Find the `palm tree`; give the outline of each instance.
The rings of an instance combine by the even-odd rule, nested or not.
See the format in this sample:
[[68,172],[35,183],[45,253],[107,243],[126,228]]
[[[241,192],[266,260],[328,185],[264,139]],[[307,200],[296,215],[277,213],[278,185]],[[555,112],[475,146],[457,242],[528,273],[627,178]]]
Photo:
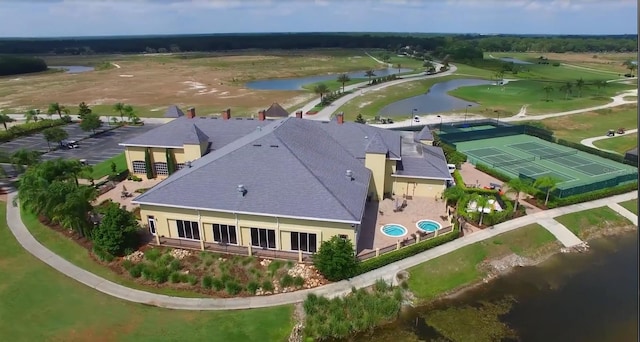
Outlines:
[[341,74],[336,80],[342,84],[342,92],[346,91],[345,90],[345,83],[349,82],[351,80],[349,76],[346,74]]
[[10,162],[14,167],[15,171],[19,171],[23,170],[25,165],[28,166],[34,165],[40,162],[41,157],[39,152],[25,149],[24,148],[16,151],[10,157]]
[[546,192],[546,196],[544,204],[546,206],[548,202],[551,192],[556,189],[557,185],[560,181],[558,179],[551,176],[544,176],[535,180],[532,186],[541,191]]
[[515,193],[515,200],[514,211],[516,211],[519,203],[519,197],[522,192],[528,192],[531,188],[531,183],[522,179],[518,177],[514,177],[507,182],[506,185],[508,189],[507,192]]
[[327,86],[323,83],[321,83],[317,85],[316,86],[314,89],[314,93],[320,95],[320,100],[322,104],[324,95],[325,94],[330,91],[329,90]]
[[631,63],[626,67],[629,69],[630,73],[632,76],[633,78],[633,72],[637,69],[637,65],[633,63]]
[[401,64],[399,63],[398,62],[396,66],[398,70],[398,73],[402,72],[401,71]]
[[581,78],[576,81],[576,85],[575,85],[578,90],[579,97],[583,96],[582,95],[582,88],[584,87],[585,83],[583,79]]
[[370,69],[365,72],[365,77],[366,75],[369,79],[369,83],[371,83],[371,78],[376,76],[373,70],[371,69]]
[[[483,220],[483,218],[485,213],[485,209],[489,204],[489,200],[494,199],[492,198],[494,197],[490,196],[489,197],[478,194],[473,197],[473,199],[476,203],[477,208],[480,210],[480,215],[479,224],[481,227]],[[491,212],[491,208],[489,208],[489,212]]]
[[543,89],[545,91],[546,97],[545,101],[548,102],[551,100],[549,98],[551,93],[553,91],[553,87],[552,86],[547,84]]
[[32,121],[37,122],[39,118],[38,117],[38,112],[34,109],[30,109],[24,114],[26,122],[28,122]]
[[8,131],[7,123],[10,123],[16,121],[8,115],[3,111],[1,112],[0,113],[0,123],[2,123],[6,131],[7,129]]
[[52,103],[49,105],[47,113],[51,115],[57,113],[61,119],[62,117],[62,113],[68,114],[69,112],[69,110],[64,106],[56,102],[57,103]]
[[[131,105],[124,105],[123,110],[123,111],[127,116],[130,122],[131,122],[135,121],[133,119],[135,116],[136,115],[134,109]],[[121,117],[121,121],[123,121],[122,116]]]
[[568,82],[561,86],[560,86],[559,90],[564,92],[565,94],[565,100],[568,100],[569,95],[571,94],[572,88],[573,86],[571,82]]
[[123,120],[124,112],[125,108],[125,104],[119,102],[113,105],[113,111],[118,112],[119,112],[121,120],[122,122]]
[[597,95],[600,95],[600,89],[606,87],[607,83],[606,81],[602,80],[596,80],[594,83],[598,90]]

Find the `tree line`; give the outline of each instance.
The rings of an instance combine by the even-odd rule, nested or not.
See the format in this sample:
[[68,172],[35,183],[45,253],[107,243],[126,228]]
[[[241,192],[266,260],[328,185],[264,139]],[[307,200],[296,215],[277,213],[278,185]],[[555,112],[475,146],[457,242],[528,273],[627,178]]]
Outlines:
[[0,53],[9,54],[54,54],[83,55],[97,53],[139,53],[197,51],[217,51],[251,49],[287,49],[338,48],[382,49],[397,50],[404,46],[415,46],[428,51],[434,51],[439,48],[454,50],[464,48],[482,51],[511,51],[515,52],[528,51],[551,52],[622,52],[637,51],[637,35],[599,36],[518,36],[504,35],[490,36],[468,35],[437,35],[385,34],[327,33],[270,33],[268,34],[222,34],[200,35],[173,35],[161,36],[61,38],[14,38],[2,40],[0,44]]
[[18,56],[0,56],[0,76],[14,75],[46,71],[48,69],[47,65],[45,61],[39,58]]

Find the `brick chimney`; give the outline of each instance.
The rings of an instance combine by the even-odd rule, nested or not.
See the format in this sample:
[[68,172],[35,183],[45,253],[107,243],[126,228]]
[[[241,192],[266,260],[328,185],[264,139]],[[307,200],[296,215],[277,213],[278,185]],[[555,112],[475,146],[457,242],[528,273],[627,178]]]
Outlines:
[[231,117],[231,109],[230,108],[226,109],[226,110],[222,112],[222,118],[225,120],[229,120]]
[[190,107],[187,111],[187,117],[193,119],[191,118],[195,118],[196,114],[196,111],[194,107]]
[[261,121],[265,121],[266,117],[266,111],[264,110],[260,110],[258,113],[258,120]]
[[301,110],[298,111],[294,114],[296,114],[296,118],[302,118],[303,116],[303,111]]
[[337,123],[339,124],[343,124],[344,122],[344,114],[345,113],[341,112],[337,114],[336,113]]

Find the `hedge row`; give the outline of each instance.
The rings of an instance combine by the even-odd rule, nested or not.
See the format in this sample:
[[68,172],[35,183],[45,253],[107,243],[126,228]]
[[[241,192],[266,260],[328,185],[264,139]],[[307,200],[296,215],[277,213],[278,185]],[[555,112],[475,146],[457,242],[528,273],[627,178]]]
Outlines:
[[[638,182],[634,180],[634,182],[610,188],[598,190],[582,194],[570,196],[563,198],[551,198],[546,207],[552,208],[580,203],[595,200],[625,193],[638,189]],[[538,200],[540,201],[544,201],[544,193],[540,193]]]
[[13,126],[8,129],[4,131],[0,131],[0,141],[6,142],[19,137],[29,135],[43,130],[47,128],[65,125],[71,122],[71,117],[66,116],[61,119],[57,119],[53,120],[46,119],[40,120],[36,122],[30,122]]
[[432,248],[457,239],[460,231],[457,223],[456,223],[452,232],[426,240],[417,243],[392,252],[387,253],[364,261],[359,264],[357,275],[365,273],[382,267],[392,263],[412,256]]

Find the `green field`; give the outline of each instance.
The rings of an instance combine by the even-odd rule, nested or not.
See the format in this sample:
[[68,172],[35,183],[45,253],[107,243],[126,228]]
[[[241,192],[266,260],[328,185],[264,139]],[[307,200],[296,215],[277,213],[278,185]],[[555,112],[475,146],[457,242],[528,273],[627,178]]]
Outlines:
[[583,139],[593,137],[605,135],[609,129],[619,129],[617,128],[633,129],[638,127],[637,105],[633,104],[629,104],[590,112],[586,112],[578,114],[546,119],[539,121],[549,129],[553,131],[556,138],[560,138],[578,143]]
[[595,141],[593,144],[597,147],[616,152],[620,154],[625,154],[625,152],[638,146],[638,134],[636,133],[622,136],[617,136],[602,140]]
[[602,54],[598,53],[562,53],[542,54],[538,52],[525,52],[521,53],[513,52],[486,52],[484,58],[489,59],[491,54],[494,58],[510,57],[534,63],[538,63],[538,58],[542,55],[548,58],[550,63],[556,62],[590,68],[600,71],[607,72],[614,74],[625,73],[629,71],[621,64],[627,60],[636,60],[638,56],[634,53],[606,53]]
[[409,287],[416,296],[424,301],[431,300],[444,293],[481,280],[487,273],[479,267],[483,262],[489,259],[497,259],[513,253],[521,256],[534,258],[559,245],[555,237],[539,224],[532,224],[513,231],[501,234],[493,238],[464,247],[409,269],[410,275],[408,281]]
[[[581,96],[575,88],[572,94],[567,97],[565,93],[559,89],[562,83],[543,82],[528,80],[518,80],[502,86],[473,86],[459,88],[449,92],[450,95],[469,101],[480,103],[480,107],[474,108],[474,112],[478,112],[486,116],[495,116],[494,111],[497,110],[506,115],[518,113],[523,105],[528,105],[526,110],[528,115],[541,114],[555,112],[561,112],[578,109],[601,105],[611,102],[610,97],[623,90],[634,89],[629,85],[614,83],[608,84],[605,88],[601,89],[589,84],[583,86]],[[548,84],[553,88],[548,97],[544,89]]]
[[124,153],[121,153],[116,156],[106,160],[102,162],[92,166],[93,171],[92,176],[95,181],[107,175],[111,174],[111,164],[113,161],[116,165],[116,170],[118,173],[123,171],[127,169],[126,160]]
[[632,212],[637,215],[638,215],[638,199],[633,199],[635,200],[631,200],[620,203],[619,204],[628,210]]
[[130,303],[108,296],[70,279],[49,267],[22,249],[6,226],[6,204],[2,201],[0,211],[0,269],[3,279],[0,288],[0,339],[10,341],[174,341],[182,340],[209,341],[213,339],[224,341],[284,341],[289,334],[292,324],[292,305],[265,309],[218,312],[205,312],[170,310]]
[[555,220],[562,224],[575,234],[581,239],[585,240],[592,234],[597,231],[606,228],[613,228],[623,226],[631,225],[632,223],[624,217],[607,207],[601,207],[593,209],[567,214],[555,218]]

